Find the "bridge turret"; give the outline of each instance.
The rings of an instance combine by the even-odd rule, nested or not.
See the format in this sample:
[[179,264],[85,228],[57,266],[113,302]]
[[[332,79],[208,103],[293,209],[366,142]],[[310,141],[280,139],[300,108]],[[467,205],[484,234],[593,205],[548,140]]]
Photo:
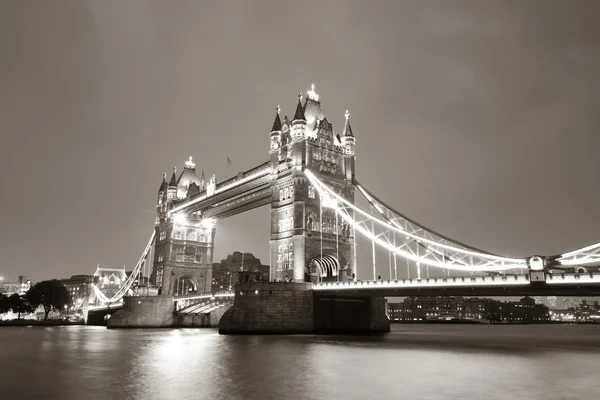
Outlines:
[[291,146],[291,158],[293,166],[300,166],[305,164],[305,152],[306,147],[304,143],[306,138],[307,122],[305,115],[305,109],[306,101],[304,107],[302,104],[302,94],[298,93],[298,101],[296,111],[292,121],[290,133],[291,133],[291,143],[288,145]]
[[168,185],[167,190],[167,201],[172,201],[176,199],[177,193],[177,181],[176,174],[177,168],[175,167],[174,166],[172,176]]
[[166,172],[164,172],[162,181],[158,191],[158,204],[160,204],[163,196],[166,193],[167,189]]
[[302,102],[302,94],[298,92],[298,101],[297,106],[294,117],[292,121],[291,137],[294,142],[304,140],[306,135],[306,127],[307,123]]
[[195,164],[192,157],[190,156],[189,160],[185,162],[183,171],[177,181],[177,198],[180,199],[186,198],[187,193],[189,188],[191,184],[195,183],[199,188],[201,184],[200,180],[196,173]]
[[160,186],[158,191],[157,202],[157,218],[156,223],[160,222],[159,221],[160,216],[165,210],[166,197],[167,189],[166,172],[164,172],[162,182]]
[[270,138],[270,144],[271,166],[271,173],[276,175],[279,158],[281,152],[282,142],[282,125],[279,113],[280,113],[280,109],[279,104],[276,109],[276,114],[275,119],[273,125],[271,129]]
[[341,139],[342,145],[344,149],[344,165],[345,179],[351,182],[354,177],[355,173],[355,138],[353,134],[349,119],[349,112],[347,109],[345,114],[346,120],[345,125]]

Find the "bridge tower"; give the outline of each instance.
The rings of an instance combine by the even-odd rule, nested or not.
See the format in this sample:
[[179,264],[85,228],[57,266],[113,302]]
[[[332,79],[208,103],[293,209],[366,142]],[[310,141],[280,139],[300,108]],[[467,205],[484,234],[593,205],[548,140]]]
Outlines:
[[279,115],[279,106],[271,132],[271,170],[272,178],[271,225],[271,238],[270,242],[271,260],[270,280],[276,281],[312,282],[341,281],[352,279],[356,271],[354,230],[338,216],[328,203],[322,200],[305,175],[304,170],[309,169],[338,194],[353,203],[354,199],[355,139],[352,133],[347,111],[344,130],[341,136],[333,132],[333,126],[325,116],[313,84],[304,101],[299,93],[295,114],[291,122],[286,116],[282,122]]
[[157,217],[155,227],[154,267],[152,273],[151,282],[160,288],[160,293],[164,295],[180,295],[191,291],[198,292],[207,292],[211,290],[213,249],[216,224],[212,219],[202,219],[199,213],[169,213],[176,205],[189,200],[189,198],[203,190],[205,185],[204,176],[200,178],[196,175],[195,164],[190,157],[178,179],[175,167],[168,185],[165,173],[158,192],[157,207]]

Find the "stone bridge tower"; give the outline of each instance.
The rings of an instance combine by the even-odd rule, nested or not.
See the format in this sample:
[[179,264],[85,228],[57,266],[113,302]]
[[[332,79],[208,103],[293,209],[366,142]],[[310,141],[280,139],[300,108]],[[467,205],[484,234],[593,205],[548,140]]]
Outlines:
[[196,173],[194,163],[191,158],[186,163],[181,175],[177,178],[175,168],[168,184],[165,173],[158,193],[157,208],[157,218],[155,226],[154,266],[151,278],[151,282],[160,288],[161,294],[166,295],[180,295],[191,291],[206,292],[211,291],[213,249],[216,224],[212,219],[202,219],[198,213],[185,214],[181,213],[168,213],[175,206],[185,201],[205,188],[204,173],[200,179]]
[[272,281],[318,282],[329,281],[341,281],[351,279],[356,270],[354,230],[331,209],[323,206],[319,194],[306,177],[304,169],[308,169],[345,199],[354,202],[355,142],[347,111],[344,130],[341,136],[333,132],[333,126],[325,116],[313,85],[303,103],[299,93],[296,110],[291,121],[286,117],[281,121],[278,107],[271,133],[271,172],[272,176],[271,233],[270,247],[271,255],[271,266],[270,275]]

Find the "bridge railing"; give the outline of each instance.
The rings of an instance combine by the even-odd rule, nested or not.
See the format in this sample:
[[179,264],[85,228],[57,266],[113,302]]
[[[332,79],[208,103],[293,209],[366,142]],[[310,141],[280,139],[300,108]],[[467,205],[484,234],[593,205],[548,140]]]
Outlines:
[[[517,274],[513,275],[485,276],[454,277],[415,279],[409,279],[365,281],[330,282],[314,284],[313,289],[317,291],[336,290],[355,290],[374,289],[440,287],[468,286],[525,285],[531,283],[529,274]],[[538,283],[555,284],[585,284],[600,283],[600,273],[590,273],[581,274],[546,274],[545,281]]]
[[174,301],[178,301],[190,299],[209,298],[216,297],[214,298],[230,297],[234,297],[234,291],[220,291],[216,292],[191,292],[181,295],[177,295],[174,297]]
[[529,274],[517,274],[515,275],[489,276],[448,277],[440,278],[407,279],[389,280],[365,281],[329,282],[324,283],[314,284],[313,289],[318,291],[325,290],[337,290],[393,288],[428,287],[476,286],[497,285],[525,285],[530,283]]
[[600,273],[596,273],[590,272],[591,273],[577,274],[570,274],[566,273],[558,274],[547,274],[546,279],[546,283],[551,284],[572,284],[576,283],[580,284],[591,283],[600,283]]

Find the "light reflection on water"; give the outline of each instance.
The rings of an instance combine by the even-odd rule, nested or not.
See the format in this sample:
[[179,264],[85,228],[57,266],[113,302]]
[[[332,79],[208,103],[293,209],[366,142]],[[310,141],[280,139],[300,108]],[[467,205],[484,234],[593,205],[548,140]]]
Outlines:
[[393,333],[383,336],[357,337],[323,336],[219,336],[215,330],[178,329],[170,330],[108,330],[100,327],[0,328],[0,397],[8,399],[284,399],[542,399],[600,399],[600,384],[597,378],[600,365],[600,326],[553,325],[523,326],[393,325]]

